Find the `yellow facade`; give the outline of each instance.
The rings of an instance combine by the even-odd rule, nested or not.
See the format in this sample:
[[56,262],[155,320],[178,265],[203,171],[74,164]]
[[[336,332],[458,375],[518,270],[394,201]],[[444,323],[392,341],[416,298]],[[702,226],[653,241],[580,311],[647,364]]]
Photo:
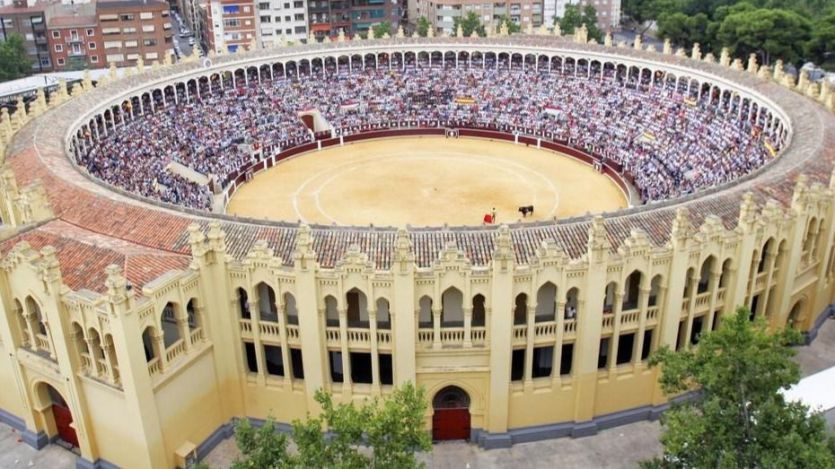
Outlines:
[[[618,423],[657,416],[668,401],[657,385],[657,370],[648,368],[645,354],[661,346],[686,347],[740,305],[749,305],[775,328],[787,325],[813,332],[835,300],[835,177],[826,187],[799,177],[788,207],[773,201],[758,206],[751,194],[744,196],[733,227],[709,214],[695,227],[687,208],[678,207],[665,244],[655,244],[645,232],[635,228],[616,248],[611,245],[606,226],[615,222],[597,216],[588,223],[583,254],[571,257],[553,239],[536,246],[525,264],[517,261],[511,227],[495,231],[488,263],[473,263],[454,241],[442,246],[430,265],[418,265],[411,232],[398,230],[390,247],[391,266],[382,270],[358,245],[350,246],[331,267],[321,266],[312,228],[302,225],[295,229],[290,259],[279,258],[266,241],[256,241],[242,257],[230,254],[236,244],[217,220],[191,225],[183,236],[190,254],[186,268],[172,270],[134,289],[120,265],[107,266],[100,291],[68,288],[57,250],[48,246],[36,251],[25,240],[3,253],[0,274],[0,345],[1,419],[23,430],[26,442],[39,447],[59,433],[50,387],[67,403],[85,467],[161,468],[178,466],[194,451],[201,455],[228,434],[232,418],[274,419],[284,423],[318,411],[312,395],[322,387],[345,403],[385,394],[398,384],[411,381],[426,388],[430,399],[447,386],[461,387],[468,396],[472,440],[488,448],[561,435],[585,435]],[[42,186],[18,190],[14,173],[4,171],[0,213],[10,225],[4,240],[55,218]],[[352,380],[351,366],[362,362],[362,379]],[[432,426],[433,408],[426,414],[427,430]],[[344,382],[333,382],[337,368]],[[534,376],[549,366],[548,376]],[[130,249],[117,243],[114,251]]]

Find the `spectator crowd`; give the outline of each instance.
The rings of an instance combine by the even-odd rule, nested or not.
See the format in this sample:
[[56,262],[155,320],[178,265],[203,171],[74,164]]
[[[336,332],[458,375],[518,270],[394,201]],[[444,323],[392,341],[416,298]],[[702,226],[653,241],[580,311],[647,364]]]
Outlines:
[[193,89],[191,99],[184,99],[185,88],[178,88],[179,99],[157,97],[153,113],[147,105],[143,116],[134,105],[125,121],[96,141],[90,134],[78,160],[93,176],[133,193],[192,208],[211,209],[212,196],[208,186],[197,183],[168,168],[174,161],[223,185],[257,159],[314,140],[314,133],[303,124],[299,112],[316,109],[332,127],[334,136],[349,134],[365,126],[385,127],[403,125],[482,127],[539,136],[565,142],[615,163],[630,174],[644,201],[662,200],[734,180],[764,165],[778,148],[777,140],[754,119],[737,119],[736,103],[718,108],[718,98],[661,80],[649,86],[648,78],[617,76],[614,70],[574,72],[573,65],[552,71],[489,66],[440,69],[439,63],[428,73],[426,61],[397,69],[329,70],[325,77],[315,68],[309,76],[254,80],[238,86],[203,83],[199,99]]

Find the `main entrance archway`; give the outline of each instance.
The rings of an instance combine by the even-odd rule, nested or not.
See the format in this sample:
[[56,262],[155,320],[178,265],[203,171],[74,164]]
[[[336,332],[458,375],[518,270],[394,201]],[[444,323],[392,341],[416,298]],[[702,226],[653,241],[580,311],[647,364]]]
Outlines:
[[40,383],[36,389],[36,392],[43,406],[43,414],[47,419],[51,412],[55,426],[55,430],[59,438],[69,444],[75,447],[79,446],[77,435],[73,425],[73,417],[67,403],[60,393],[53,387],[45,383]]
[[471,422],[469,409],[470,401],[469,395],[461,388],[454,386],[448,386],[437,393],[433,400],[433,440],[437,441],[446,440],[466,440],[470,438]]

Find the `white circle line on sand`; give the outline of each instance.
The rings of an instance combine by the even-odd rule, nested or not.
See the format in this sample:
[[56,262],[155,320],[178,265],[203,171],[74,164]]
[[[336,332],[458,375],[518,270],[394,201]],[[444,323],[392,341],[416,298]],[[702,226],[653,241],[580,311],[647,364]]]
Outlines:
[[[344,224],[343,222],[332,216],[322,207],[319,195],[324,187],[331,183],[332,181],[348,172],[354,171],[365,165],[378,163],[387,160],[409,160],[413,161],[432,160],[447,161],[451,159],[473,163],[486,167],[488,166],[495,167],[512,175],[522,184],[528,180],[518,171],[511,171],[507,166],[512,166],[542,180],[550,190],[554,202],[547,217],[553,217],[559,205],[559,191],[551,180],[523,165],[503,158],[484,155],[473,155],[469,153],[457,151],[444,151],[443,156],[438,156],[437,152],[419,151],[409,155],[393,155],[387,154],[369,157],[359,161],[354,161],[321,170],[307,178],[293,194],[293,201],[294,209],[300,218],[304,218],[298,209],[298,199],[304,188],[313,183],[313,181],[331,172],[329,177],[314,187],[312,192],[317,211],[324,217],[333,223]],[[533,205],[537,205],[538,199],[535,191],[532,197]],[[340,170],[346,166],[350,167],[346,170]]]

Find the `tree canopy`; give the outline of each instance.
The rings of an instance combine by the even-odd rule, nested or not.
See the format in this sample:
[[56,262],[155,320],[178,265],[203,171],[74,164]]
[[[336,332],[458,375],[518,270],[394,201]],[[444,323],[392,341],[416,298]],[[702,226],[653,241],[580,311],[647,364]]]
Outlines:
[[468,37],[471,36],[474,31],[480,36],[485,36],[486,32],[484,27],[481,22],[478,14],[473,11],[469,11],[465,16],[459,16],[454,18],[453,28],[453,35],[458,29],[459,25],[461,26],[464,36]]
[[[330,394],[321,390],[316,393],[315,399],[323,409],[319,416],[293,422],[291,437],[276,432],[275,423],[270,419],[260,428],[253,428],[247,419],[237,422],[235,430],[236,443],[243,456],[233,464],[233,469],[292,467],[297,468],[322,467],[361,468],[408,468],[417,467],[416,453],[431,449],[431,439],[428,432],[424,430],[424,415],[428,404],[424,390],[408,383],[396,389],[383,400],[375,399],[363,405],[347,404],[335,404]],[[291,438],[297,449],[292,454],[287,448]]]
[[658,35],[663,38],[669,38],[676,46],[687,47],[698,41],[703,51],[718,54],[723,47],[728,47],[737,56],[744,57],[751,53],[756,53],[760,63],[769,64],[778,58],[795,63],[809,60],[821,63],[835,56],[835,0],[624,0],[624,13],[645,31],[654,20],[657,24]]
[[428,31],[431,26],[428,20],[425,16],[421,16],[417,21],[416,28],[418,35],[422,37],[426,37],[428,35]]
[[391,22],[385,21],[373,25],[371,28],[371,33],[373,34],[373,38],[382,38],[387,34],[392,35],[392,27]]
[[575,29],[585,25],[587,29],[589,40],[593,40],[600,42],[603,38],[603,34],[597,24],[597,10],[591,5],[587,5],[581,8],[579,5],[570,4],[565,6],[565,11],[563,16],[554,18],[555,24],[559,24],[561,30],[563,34],[573,34]]
[[17,79],[26,76],[31,73],[32,62],[27,55],[23,37],[16,33],[12,33],[7,36],[5,41],[0,42],[0,81],[4,81]]
[[719,329],[702,336],[697,347],[676,352],[664,347],[651,357],[650,365],[661,365],[660,383],[665,393],[670,395],[699,388],[698,397],[673,407],[662,415],[664,453],[662,458],[644,463],[645,467],[770,467],[790,468],[815,467],[835,467],[832,441],[827,435],[823,418],[819,415],[810,415],[808,407],[800,403],[786,401],[780,391],[799,381],[800,374],[798,365],[790,359],[795,352],[788,346],[800,340],[799,333],[789,329],[771,333],[762,317],[751,323],[748,308],[740,308],[734,315],[724,318]]

